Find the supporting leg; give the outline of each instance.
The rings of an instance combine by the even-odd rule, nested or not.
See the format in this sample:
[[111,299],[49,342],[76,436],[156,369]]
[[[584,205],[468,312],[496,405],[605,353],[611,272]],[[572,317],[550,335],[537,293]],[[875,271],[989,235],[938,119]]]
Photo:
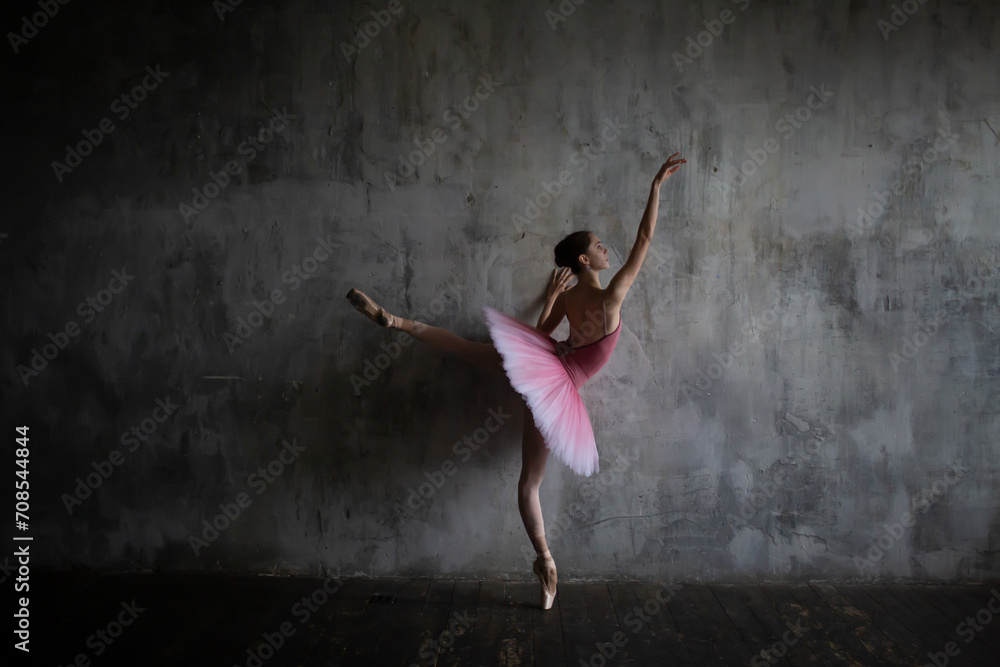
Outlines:
[[522,444],[522,466],[518,486],[518,506],[527,533],[538,555],[533,565],[533,571],[539,578],[541,587],[540,594],[540,604],[543,609],[551,609],[555,598],[557,581],[557,572],[554,561],[547,546],[544,533],[544,525],[539,498],[539,490],[544,474],[549,452],[529,410],[526,406]]
[[544,523],[539,498],[539,491],[544,475],[549,452],[545,445],[544,440],[534,421],[530,410],[526,406],[522,442],[522,459],[521,470],[518,486],[518,506],[522,520],[529,538],[538,553],[546,552],[547,546],[544,535]]

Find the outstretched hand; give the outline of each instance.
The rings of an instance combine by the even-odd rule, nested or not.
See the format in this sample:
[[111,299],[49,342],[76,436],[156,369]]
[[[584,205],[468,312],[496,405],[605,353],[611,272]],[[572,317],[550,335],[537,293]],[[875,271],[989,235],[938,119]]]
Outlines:
[[570,289],[569,281],[572,276],[571,268],[564,267],[563,268],[554,270],[553,275],[547,290],[547,298],[551,299],[557,296],[564,291]]
[[680,165],[686,163],[686,159],[674,159],[679,153],[679,152],[670,156],[666,162],[662,166],[656,175],[653,180],[653,186],[657,188],[674,173],[680,168]]

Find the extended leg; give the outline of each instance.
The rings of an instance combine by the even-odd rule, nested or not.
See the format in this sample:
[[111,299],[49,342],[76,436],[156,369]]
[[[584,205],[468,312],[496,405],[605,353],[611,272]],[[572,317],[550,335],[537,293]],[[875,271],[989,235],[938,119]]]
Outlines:
[[[446,329],[416,321],[412,321],[412,327],[406,332],[431,347],[455,354],[479,366],[498,373],[503,373],[501,358],[494,345],[490,343],[481,343],[468,340]],[[406,331],[405,323],[410,321],[393,317],[393,320],[402,324],[396,327]]]
[[446,329],[391,315],[360,291],[353,289],[348,293],[347,298],[357,310],[382,326],[399,329],[433,348],[452,353],[488,370],[503,373],[502,361],[498,351],[491,343],[481,343],[468,340]]

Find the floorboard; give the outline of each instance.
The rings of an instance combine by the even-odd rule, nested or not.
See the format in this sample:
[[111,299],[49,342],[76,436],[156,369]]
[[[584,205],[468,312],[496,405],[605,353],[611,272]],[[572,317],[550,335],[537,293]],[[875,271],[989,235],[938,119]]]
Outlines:
[[729,618],[736,628],[740,636],[746,654],[748,663],[758,656],[768,664],[788,667],[792,664],[788,659],[787,655],[773,657],[769,662],[760,652],[769,649],[775,641],[769,629],[760,621],[734,585],[718,585],[711,588],[713,592]]
[[[147,667],[213,665],[224,667],[342,667],[360,665],[395,667],[515,667],[584,666],[823,665],[981,665],[995,666],[1000,651],[1000,614],[989,609],[990,602],[1000,611],[1000,586],[994,583],[944,585],[780,584],[663,584],[659,582],[561,582],[553,609],[540,610],[538,581],[514,582],[441,579],[390,579],[247,576],[172,573],[110,574],[76,572],[41,574],[34,579],[32,658],[48,659],[46,664],[69,665],[82,653],[94,664],[141,664]],[[132,599],[143,609],[136,619],[102,647],[92,643],[95,631],[106,628]]]
[[809,585],[825,603],[838,614],[841,623],[852,630],[870,653],[876,656],[887,665],[912,665],[919,663],[919,658],[902,650],[890,637],[877,627],[878,618],[871,618],[857,607],[831,584],[814,584]]
[[[745,586],[739,588],[741,594],[762,623],[769,629],[771,639],[769,644],[761,648],[761,652],[757,653],[763,660],[769,661],[776,657],[787,657],[790,663],[797,665],[819,665],[830,664],[823,661],[818,653],[809,647],[808,643],[800,641],[790,645],[782,645],[782,636],[802,618],[786,605],[783,612],[780,602],[784,598],[776,591],[772,591],[772,587],[756,586]],[[762,664],[757,659],[753,664]],[[775,599],[780,600],[776,605]]]

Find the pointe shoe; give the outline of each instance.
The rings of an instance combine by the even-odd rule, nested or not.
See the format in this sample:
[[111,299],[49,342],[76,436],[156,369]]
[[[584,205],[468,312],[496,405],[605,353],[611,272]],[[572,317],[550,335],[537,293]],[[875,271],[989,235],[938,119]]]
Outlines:
[[540,596],[540,604],[544,610],[549,610],[553,605],[556,596],[557,580],[557,572],[554,561],[550,559],[544,559],[541,555],[534,561],[533,570],[538,577],[541,585]]
[[377,324],[394,329],[398,329],[405,333],[412,334],[414,322],[388,313],[380,306],[369,298],[367,294],[353,288],[347,294],[347,299],[358,312]]
[[346,296],[354,308],[374,322],[382,326],[390,326],[390,317],[387,312],[368,297],[368,296],[356,289],[352,288]]
[[384,308],[380,307],[365,294],[356,289],[352,288],[346,296],[353,306],[357,310],[373,321],[382,326],[399,329],[409,334],[413,333],[414,321],[396,317],[386,312]]
[[354,308],[376,323],[382,326],[389,326],[391,322],[390,317],[383,308],[380,307],[363,293],[356,289],[352,288],[346,296]]

